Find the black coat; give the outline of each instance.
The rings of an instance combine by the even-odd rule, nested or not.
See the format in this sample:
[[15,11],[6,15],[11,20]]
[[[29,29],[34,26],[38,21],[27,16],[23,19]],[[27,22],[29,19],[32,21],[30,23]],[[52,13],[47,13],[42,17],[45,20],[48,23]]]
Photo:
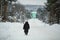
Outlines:
[[27,23],[26,21],[23,27],[24,30],[29,30],[30,28],[28,21]]

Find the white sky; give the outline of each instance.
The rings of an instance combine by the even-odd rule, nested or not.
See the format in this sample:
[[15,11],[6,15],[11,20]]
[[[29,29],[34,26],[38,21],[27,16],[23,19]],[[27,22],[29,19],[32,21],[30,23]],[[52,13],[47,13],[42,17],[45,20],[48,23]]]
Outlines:
[[18,0],[18,2],[25,5],[30,5],[28,4],[33,5],[45,5],[43,4],[47,1],[45,0]]

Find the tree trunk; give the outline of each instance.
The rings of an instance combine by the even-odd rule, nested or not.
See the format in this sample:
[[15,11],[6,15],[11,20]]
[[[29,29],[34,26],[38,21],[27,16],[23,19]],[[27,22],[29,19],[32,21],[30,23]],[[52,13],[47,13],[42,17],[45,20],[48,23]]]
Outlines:
[[3,22],[7,21],[7,10],[8,2],[5,1],[4,4],[4,9],[2,21],[5,21]]

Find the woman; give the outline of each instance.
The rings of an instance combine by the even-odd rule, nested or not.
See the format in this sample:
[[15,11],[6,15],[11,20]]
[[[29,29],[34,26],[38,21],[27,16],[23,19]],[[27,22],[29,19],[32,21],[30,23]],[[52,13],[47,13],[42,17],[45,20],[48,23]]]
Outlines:
[[27,35],[30,28],[28,21],[26,22],[25,23],[23,27],[24,31],[24,33]]

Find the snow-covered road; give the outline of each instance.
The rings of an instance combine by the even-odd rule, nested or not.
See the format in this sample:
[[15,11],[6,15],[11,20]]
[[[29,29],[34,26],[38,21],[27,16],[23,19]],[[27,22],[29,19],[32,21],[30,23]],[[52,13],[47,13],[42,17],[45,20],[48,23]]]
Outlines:
[[28,34],[27,37],[24,33],[23,28],[23,23],[12,23],[8,22],[4,23],[0,22],[0,40],[60,40],[60,25],[56,24],[55,24],[51,26],[42,22],[43,21],[39,21],[38,19],[31,19],[28,21],[30,25],[30,29]]

